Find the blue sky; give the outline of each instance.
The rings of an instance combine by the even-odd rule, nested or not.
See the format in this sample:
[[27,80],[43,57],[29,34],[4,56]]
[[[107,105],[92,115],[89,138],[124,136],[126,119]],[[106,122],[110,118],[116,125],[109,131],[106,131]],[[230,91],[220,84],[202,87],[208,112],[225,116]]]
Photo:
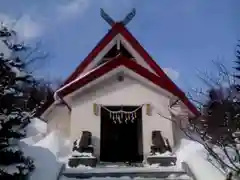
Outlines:
[[120,20],[134,7],[137,12],[135,17],[127,26],[130,31],[163,69],[167,70],[173,80],[185,91],[189,91],[191,87],[201,87],[202,83],[197,76],[197,70],[217,72],[213,68],[212,60],[220,60],[224,62],[227,67],[231,68],[233,65],[235,45],[240,37],[240,0],[133,0],[43,0],[39,1],[35,0],[14,0],[9,0],[1,3],[0,10],[0,20],[11,25],[17,18],[18,20],[14,27],[20,34],[20,38],[29,44],[33,44],[41,39],[42,44],[40,50],[49,52],[50,55],[44,67],[40,70],[39,74],[46,77],[55,78],[66,78],[87,55],[108,30],[110,27],[100,16],[100,8],[102,8],[116,20]]

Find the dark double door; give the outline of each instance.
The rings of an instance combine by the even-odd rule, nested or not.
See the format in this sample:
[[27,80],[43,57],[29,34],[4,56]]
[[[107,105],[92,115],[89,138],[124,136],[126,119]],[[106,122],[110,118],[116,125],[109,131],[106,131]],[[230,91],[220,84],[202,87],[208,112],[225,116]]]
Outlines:
[[[101,108],[101,135],[100,139],[101,143],[100,148],[100,160],[107,162],[141,162],[143,159],[142,146],[142,110],[141,108],[137,110],[135,119],[133,122],[129,121],[125,122],[125,117],[121,118],[122,123],[117,122],[119,121],[114,122],[109,113],[105,108]],[[107,106],[107,110],[116,111],[122,109],[129,112],[134,110],[139,107],[133,106],[122,106],[124,107],[116,106]]]

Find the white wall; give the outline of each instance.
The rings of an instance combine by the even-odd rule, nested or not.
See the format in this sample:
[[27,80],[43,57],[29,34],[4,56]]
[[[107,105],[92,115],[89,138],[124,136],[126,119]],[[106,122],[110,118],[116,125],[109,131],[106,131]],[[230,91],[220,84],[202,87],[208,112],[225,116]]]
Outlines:
[[48,132],[51,132],[55,130],[60,130],[64,136],[69,137],[70,133],[70,115],[69,111],[65,106],[61,105],[54,105],[54,107],[46,113],[44,114],[43,118],[47,120],[48,126]]
[[94,103],[106,105],[139,105],[149,103],[156,107],[153,111],[152,116],[146,115],[146,110],[144,106],[142,113],[143,120],[143,150],[145,155],[150,152],[151,140],[151,134],[152,130],[161,130],[163,136],[169,139],[172,146],[173,144],[173,138],[172,125],[171,121],[165,119],[156,114],[157,111],[167,117],[171,116],[167,110],[167,107],[169,102],[169,98],[152,89],[129,77],[125,78],[123,82],[118,82],[116,79],[116,75],[108,79],[105,79],[104,84],[102,83],[95,85],[72,97],[72,111],[71,116],[70,135],[72,139],[78,138],[81,131],[86,130],[91,131],[93,135],[93,143],[96,147],[95,152],[98,157],[100,154],[100,116],[95,116],[93,112],[93,105]]

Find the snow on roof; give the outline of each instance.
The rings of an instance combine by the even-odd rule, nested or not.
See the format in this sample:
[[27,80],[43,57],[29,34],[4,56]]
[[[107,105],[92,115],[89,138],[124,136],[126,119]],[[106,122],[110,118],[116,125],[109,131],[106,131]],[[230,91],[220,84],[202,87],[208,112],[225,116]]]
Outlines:
[[56,96],[56,92],[57,94],[60,90],[61,91],[70,86],[81,79],[93,72],[105,65],[105,64],[109,62],[109,61],[106,62],[90,70],[85,73],[80,74],[78,77],[69,83],[58,89],[54,94],[54,98],[55,100],[57,99]]

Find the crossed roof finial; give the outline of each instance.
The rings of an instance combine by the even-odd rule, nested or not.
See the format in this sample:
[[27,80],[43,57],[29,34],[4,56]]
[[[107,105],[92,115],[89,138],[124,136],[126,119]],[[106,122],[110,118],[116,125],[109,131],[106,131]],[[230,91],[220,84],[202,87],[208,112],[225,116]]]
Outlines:
[[[116,22],[104,11],[101,7],[100,11],[101,17],[111,26],[113,26]],[[131,12],[127,14],[125,18],[121,21],[120,21],[123,25],[127,25],[133,18],[136,14],[136,10],[134,7]]]

